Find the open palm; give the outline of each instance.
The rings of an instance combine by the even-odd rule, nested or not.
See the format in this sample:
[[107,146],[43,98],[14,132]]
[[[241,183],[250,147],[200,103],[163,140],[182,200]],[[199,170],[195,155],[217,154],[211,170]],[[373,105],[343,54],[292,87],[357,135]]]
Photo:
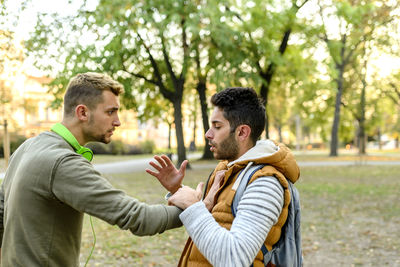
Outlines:
[[146,168],[146,172],[153,176],[157,178],[162,185],[171,193],[175,193],[181,186],[182,181],[185,175],[186,168],[188,161],[186,160],[182,163],[179,170],[175,167],[171,160],[165,155],[159,156],[154,156],[154,158],[158,163],[158,164],[152,161],[149,163],[156,171],[151,170]]

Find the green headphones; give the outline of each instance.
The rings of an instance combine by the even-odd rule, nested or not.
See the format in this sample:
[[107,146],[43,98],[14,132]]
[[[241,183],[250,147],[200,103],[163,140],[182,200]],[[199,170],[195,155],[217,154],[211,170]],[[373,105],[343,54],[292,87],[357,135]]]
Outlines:
[[56,123],[51,129],[52,131],[56,133],[62,137],[73,147],[76,152],[77,153],[81,155],[89,161],[93,160],[93,154],[92,150],[86,147],[80,145],[76,138],[74,136],[65,126],[60,123]]

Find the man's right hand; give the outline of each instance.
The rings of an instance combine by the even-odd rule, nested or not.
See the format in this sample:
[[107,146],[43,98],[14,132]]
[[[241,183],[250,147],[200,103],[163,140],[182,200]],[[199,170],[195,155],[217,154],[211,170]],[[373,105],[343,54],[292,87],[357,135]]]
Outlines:
[[183,161],[178,171],[172,162],[166,155],[158,156],[154,156],[154,158],[159,164],[152,161],[149,164],[159,172],[149,170],[151,169],[146,169],[146,172],[153,176],[157,178],[162,185],[170,192],[173,194],[181,187],[182,181],[184,177],[186,168],[188,162],[187,160]]
[[200,182],[195,190],[187,186],[178,189],[168,200],[168,204],[170,205],[174,205],[184,210],[188,207],[196,203],[197,202],[201,201],[203,188],[204,187],[204,183]]

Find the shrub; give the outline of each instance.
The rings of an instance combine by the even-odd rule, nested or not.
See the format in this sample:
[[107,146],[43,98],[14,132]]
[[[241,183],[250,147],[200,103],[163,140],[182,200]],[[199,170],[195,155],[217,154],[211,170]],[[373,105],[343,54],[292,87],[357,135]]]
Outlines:
[[146,154],[150,154],[153,153],[153,152],[155,148],[155,143],[151,140],[144,140],[146,141],[142,142],[139,144],[142,151],[142,153]]

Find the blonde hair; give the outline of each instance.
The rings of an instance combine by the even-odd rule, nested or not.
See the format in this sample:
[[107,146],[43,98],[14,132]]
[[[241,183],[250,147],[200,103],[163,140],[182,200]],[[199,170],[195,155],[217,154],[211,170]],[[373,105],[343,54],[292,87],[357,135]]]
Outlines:
[[87,105],[90,109],[94,109],[97,105],[103,101],[102,95],[103,91],[108,90],[117,96],[123,93],[124,89],[122,85],[118,82],[114,80],[109,76],[105,74],[98,73],[92,72],[78,74],[70,80],[64,98],[64,115],[68,116],[73,114],[76,106],[82,104]]

